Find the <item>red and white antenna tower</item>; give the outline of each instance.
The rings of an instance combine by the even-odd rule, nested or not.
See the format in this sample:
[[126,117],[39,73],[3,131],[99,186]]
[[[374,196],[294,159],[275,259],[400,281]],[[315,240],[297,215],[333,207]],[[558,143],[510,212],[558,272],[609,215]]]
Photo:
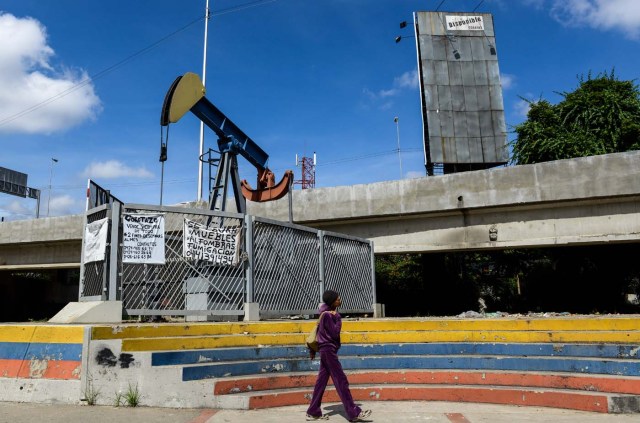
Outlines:
[[300,184],[302,189],[315,188],[315,177],[316,157],[316,153],[314,152],[312,157],[302,157],[300,161],[296,153],[296,166],[301,168],[301,180],[295,180],[293,184]]

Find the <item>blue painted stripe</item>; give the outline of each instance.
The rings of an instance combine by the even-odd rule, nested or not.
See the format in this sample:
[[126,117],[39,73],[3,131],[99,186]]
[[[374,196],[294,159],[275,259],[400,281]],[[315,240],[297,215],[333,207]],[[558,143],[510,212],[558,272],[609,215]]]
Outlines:
[[[533,356],[554,357],[589,357],[627,359],[639,359],[640,347],[631,345],[571,344],[499,344],[477,343],[417,343],[415,344],[387,344],[357,345],[351,344],[343,345],[340,351],[340,356],[405,355],[445,355],[449,356],[462,355]],[[266,347],[253,347],[216,349],[210,350],[164,352],[152,353],[152,365],[156,366],[231,361],[307,357],[308,353],[305,347],[300,346]]]
[[207,363],[213,362],[270,359],[274,359],[300,357],[308,357],[308,351],[306,347],[293,347],[273,347],[233,348],[229,348],[210,350],[163,352],[152,353],[152,366]]
[[0,359],[5,359],[20,360],[25,359],[29,360],[34,359],[64,360],[73,361],[80,361],[82,353],[82,344],[44,343],[0,342]]
[[[353,370],[372,370],[376,369],[393,370],[426,369],[441,370],[501,370],[538,372],[542,371],[557,372],[567,372],[589,374],[604,374],[624,376],[640,376],[640,360],[598,360],[565,358],[517,357],[477,357],[403,356],[389,357],[365,356],[361,357],[343,356],[340,360],[344,369]],[[253,375],[271,373],[313,371],[318,369],[319,364],[318,360],[301,359],[258,361],[213,364],[183,368],[183,381],[220,377]]]

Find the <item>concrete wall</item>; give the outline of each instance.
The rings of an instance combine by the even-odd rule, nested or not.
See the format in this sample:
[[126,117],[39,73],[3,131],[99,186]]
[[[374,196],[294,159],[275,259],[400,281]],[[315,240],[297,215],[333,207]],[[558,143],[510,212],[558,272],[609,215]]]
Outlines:
[[79,267],[80,263],[83,226],[83,215],[72,215],[68,216],[4,222],[0,223],[0,269],[10,270],[14,268],[23,269],[56,268],[70,268]]
[[[640,168],[636,165],[640,159],[640,152],[630,152],[557,161],[532,165],[501,168],[448,175],[353,186],[296,191],[293,198],[293,217],[297,223],[374,240],[375,253],[423,252],[605,243],[612,242],[637,242],[640,238]],[[284,220],[288,219],[288,206],[285,200],[249,205],[249,213]]]
[[82,386],[83,370],[87,366],[82,363],[84,340],[84,328],[79,326],[15,325],[0,325],[0,400],[19,402],[56,402],[74,404],[79,404],[83,394]]

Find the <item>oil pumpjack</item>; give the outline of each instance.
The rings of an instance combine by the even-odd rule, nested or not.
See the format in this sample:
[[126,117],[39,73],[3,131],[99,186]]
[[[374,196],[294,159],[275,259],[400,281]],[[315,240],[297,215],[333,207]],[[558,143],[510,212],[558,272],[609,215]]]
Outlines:
[[[162,109],[160,122],[162,127],[167,127],[171,123],[175,123],[190,111],[217,134],[219,159],[209,160],[209,164],[216,163],[218,168],[209,199],[209,209],[225,211],[228,187],[232,186],[237,212],[246,214],[246,200],[261,202],[276,200],[285,196],[291,188],[294,173],[288,169],[279,183],[275,184],[275,175],[267,168],[268,154],[240,129],[223,113],[205,97],[205,89],[198,75],[190,72],[176,78],[165,97]],[[237,156],[242,156],[257,169],[257,188],[253,189],[247,181],[239,179]],[[167,160],[167,142],[161,139],[160,162]]]

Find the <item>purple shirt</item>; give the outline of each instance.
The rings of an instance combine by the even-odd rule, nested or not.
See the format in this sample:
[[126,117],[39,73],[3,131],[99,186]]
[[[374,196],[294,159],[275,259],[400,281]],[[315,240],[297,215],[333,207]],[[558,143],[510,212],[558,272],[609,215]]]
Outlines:
[[342,323],[341,315],[336,312],[335,314],[327,313],[322,314],[323,312],[331,310],[329,306],[323,303],[319,306],[319,312],[321,315],[317,333],[317,338],[320,351],[327,349],[331,349],[336,351],[341,347],[340,335]]

